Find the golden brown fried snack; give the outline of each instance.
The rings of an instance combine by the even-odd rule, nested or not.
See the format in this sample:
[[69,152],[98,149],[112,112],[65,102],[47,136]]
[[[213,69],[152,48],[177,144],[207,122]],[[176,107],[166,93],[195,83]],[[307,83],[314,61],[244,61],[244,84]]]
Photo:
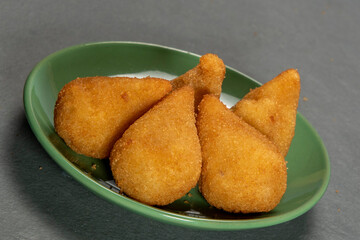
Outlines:
[[199,106],[199,111],[197,119],[197,124],[202,151],[203,164],[200,185],[201,191],[206,200],[212,205],[223,210],[236,213],[240,212],[245,213],[267,212],[276,207],[285,192],[287,183],[287,172],[285,160],[276,147],[271,141],[232,112],[214,96],[205,95]]
[[195,91],[195,105],[196,111],[198,106],[204,94],[213,94],[218,97],[220,97],[222,83],[224,79],[226,70],[225,66],[223,62],[217,55],[208,53],[202,56],[198,65],[194,68],[188,71],[184,74],[178,77],[171,81],[173,89],[177,89],[187,85],[193,87]]
[[184,87],[171,93],[130,126],[116,143],[111,153],[110,160],[110,165],[115,181],[122,191],[131,197],[141,202],[151,205],[166,205],[180,198],[195,186],[199,178],[201,170],[201,151],[195,123],[194,108],[194,92],[192,88],[188,87]]
[[88,77],[86,78],[78,78],[65,85],[60,92],[55,106],[54,117],[55,130],[68,146],[78,153],[95,158],[107,158],[114,144],[128,127],[132,123],[155,104],[169,92],[171,91],[171,84],[167,80],[152,78],[146,78],[142,79],[122,77]]
[[251,91],[231,109],[240,117],[269,138],[279,149],[283,156],[286,156],[290,146],[293,137],[295,133],[296,117],[300,91],[300,77],[296,69],[290,69],[283,72],[272,80],[257,88]]

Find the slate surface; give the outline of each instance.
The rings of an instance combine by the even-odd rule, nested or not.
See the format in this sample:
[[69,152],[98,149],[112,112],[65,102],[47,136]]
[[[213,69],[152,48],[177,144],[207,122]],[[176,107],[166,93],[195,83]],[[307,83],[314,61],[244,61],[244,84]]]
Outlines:
[[[163,1],[68,1],[17,1],[1,0],[0,5],[0,233],[0,239],[206,239],[359,239],[360,205],[360,150],[359,146],[360,126],[359,96],[360,84],[360,1],[342,1],[338,0],[320,1]],[[23,111],[22,92],[27,75],[38,61],[53,52],[72,45],[103,40],[149,42],[177,48],[200,54],[211,52],[218,54],[226,64],[262,82],[266,82],[283,70],[292,67],[298,68],[302,79],[302,88],[299,110],[317,130],[327,147],[331,161],[331,180],[326,193],[316,206],[305,214],[289,222],[272,227],[244,231],[222,232],[194,230],[168,225],[143,217],[111,204],[96,196],[65,173],[44,151],[31,132]]]

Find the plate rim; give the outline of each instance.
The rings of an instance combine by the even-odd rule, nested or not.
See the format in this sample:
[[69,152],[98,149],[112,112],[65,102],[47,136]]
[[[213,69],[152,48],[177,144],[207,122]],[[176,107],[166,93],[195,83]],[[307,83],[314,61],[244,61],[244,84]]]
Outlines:
[[[23,91],[23,101],[26,118],[35,136],[45,150],[57,164],[77,181],[97,195],[117,205],[141,215],[155,219],[161,222],[198,229],[211,230],[241,230],[265,227],[271,226],[286,222],[296,218],[310,210],[322,197],[326,191],[330,180],[331,169],[329,156],[325,146],[321,138],[316,130],[302,114],[298,112],[296,116],[301,118],[309,129],[314,135],[319,143],[325,159],[325,177],[321,186],[311,198],[297,208],[288,212],[283,215],[259,219],[234,220],[220,219],[210,219],[198,218],[174,213],[143,204],[132,199],[118,194],[107,188],[88,176],[67,159],[50,143],[40,127],[34,112],[31,97],[31,90],[34,85],[35,80],[34,76],[37,70],[50,59],[70,51],[81,48],[107,44],[125,45],[126,44],[153,47],[166,49],[172,51],[188,54],[200,58],[200,55],[187,51],[157,44],[133,41],[103,41],[99,42],[92,42],[75,45],[61,49],[47,56],[37,63],[28,76],[25,83]],[[260,85],[262,84],[249,76],[227,65],[226,68]]]

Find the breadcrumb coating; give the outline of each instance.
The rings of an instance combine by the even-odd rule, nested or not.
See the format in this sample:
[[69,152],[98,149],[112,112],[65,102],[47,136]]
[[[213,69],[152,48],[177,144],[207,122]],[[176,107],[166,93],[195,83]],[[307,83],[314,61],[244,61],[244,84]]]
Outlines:
[[196,184],[199,178],[201,170],[201,152],[200,145],[195,124],[194,105],[194,90],[188,86],[183,88],[173,91],[160,102],[132,124],[125,132],[122,137],[116,143],[111,153],[110,160],[111,169],[116,183],[125,194],[143,203],[151,205],[167,205],[180,198],[190,191]]
[[222,60],[218,56],[214,54],[209,53],[202,56],[198,65],[194,68],[188,71],[187,72],[171,81],[173,89],[177,89],[187,85],[193,87],[195,91],[195,111],[204,94],[212,94],[220,98],[222,87],[222,83],[224,79],[225,75],[226,68]]
[[277,206],[286,190],[287,182],[287,171],[285,159],[280,153],[275,145],[266,137],[254,128],[249,125],[222,104],[217,97],[209,95],[205,95],[199,106],[199,111],[197,119],[197,125],[202,151],[203,162],[200,185],[202,194],[209,203],[217,208],[236,213],[240,212],[245,213],[268,212]]
[[55,130],[68,146],[76,152],[84,155],[96,158],[107,158],[115,142],[132,123],[161,99],[172,89],[170,82],[166,80],[154,78],[146,78],[142,79],[122,77],[88,77],[84,78],[78,78],[65,85],[59,93],[54,112],[54,120]]
[[257,88],[251,91],[232,108],[235,114],[242,117],[247,122],[269,138],[279,149],[283,156],[286,156],[295,133],[296,117],[298,104],[300,93],[300,77],[296,69],[290,69],[283,72],[272,80]]

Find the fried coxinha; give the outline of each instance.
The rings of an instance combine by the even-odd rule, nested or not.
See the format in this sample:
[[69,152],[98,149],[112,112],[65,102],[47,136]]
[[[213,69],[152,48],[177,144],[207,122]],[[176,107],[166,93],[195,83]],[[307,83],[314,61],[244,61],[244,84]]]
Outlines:
[[107,158],[114,144],[131,124],[167,94],[172,88],[170,83],[166,80],[155,78],[142,78],[144,79],[121,77],[87,77],[85,78],[78,78],[65,85],[59,93],[54,112],[54,123],[56,131],[69,147],[78,153],[95,158]]
[[194,88],[195,92],[195,111],[198,105],[205,94],[212,94],[215,96],[220,97],[223,82],[225,75],[226,68],[222,60],[218,56],[214,54],[208,53],[201,57],[197,66],[171,81],[174,90],[185,86],[190,86]]
[[223,210],[236,213],[240,212],[244,213],[267,212],[275,208],[280,201],[286,189],[287,183],[287,170],[284,158],[275,145],[265,136],[237,116],[214,96],[209,95],[205,95],[199,106],[199,110],[197,120],[197,125],[202,151],[203,166],[199,185],[201,192],[207,201],[212,205]]
[[300,77],[297,70],[293,69],[288,69],[270,81],[259,87],[251,91],[232,108],[233,112],[269,138],[278,148],[283,155],[286,156],[291,144],[291,142],[295,133],[296,117],[300,91]]
[[[207,54],[201,57],[198,65],[172,81],[148,77],[143,79],[120,77],[96,77],[78,78],[65,85],[59,94],[54,113],[55,130],[68,146],[78,153],[97,158],[108,158],[111,150],[110,162],[115,181],[124,193],[144,203],[152,205],[166,205],[181,197],[195,186],[200,176],[199,187],[203,195],[210,204],[225,211],[246,213],[270,211],[278,204],[286,189],[286,165],[284,160],[294,134],[297,106],[300,89],[300,78],[296,70],[289,69],[262,86],[251,91],[229,111],[219,100],[221,87],[225,74],[225,65],[215,54]],[[194,109],[200,101],[197,123],[198,135],[196,130]]]
[[180,198],[195,186],[199,178],[201,170],[201,152],[200,145],[195,124],[194,103],[194,90],[190,87],[186,86],[172,92],[131,125],[117,142],[111,152],[110,161],[111,169],[116,183],[125,194],[141,202],[151,205],[167,205]]

